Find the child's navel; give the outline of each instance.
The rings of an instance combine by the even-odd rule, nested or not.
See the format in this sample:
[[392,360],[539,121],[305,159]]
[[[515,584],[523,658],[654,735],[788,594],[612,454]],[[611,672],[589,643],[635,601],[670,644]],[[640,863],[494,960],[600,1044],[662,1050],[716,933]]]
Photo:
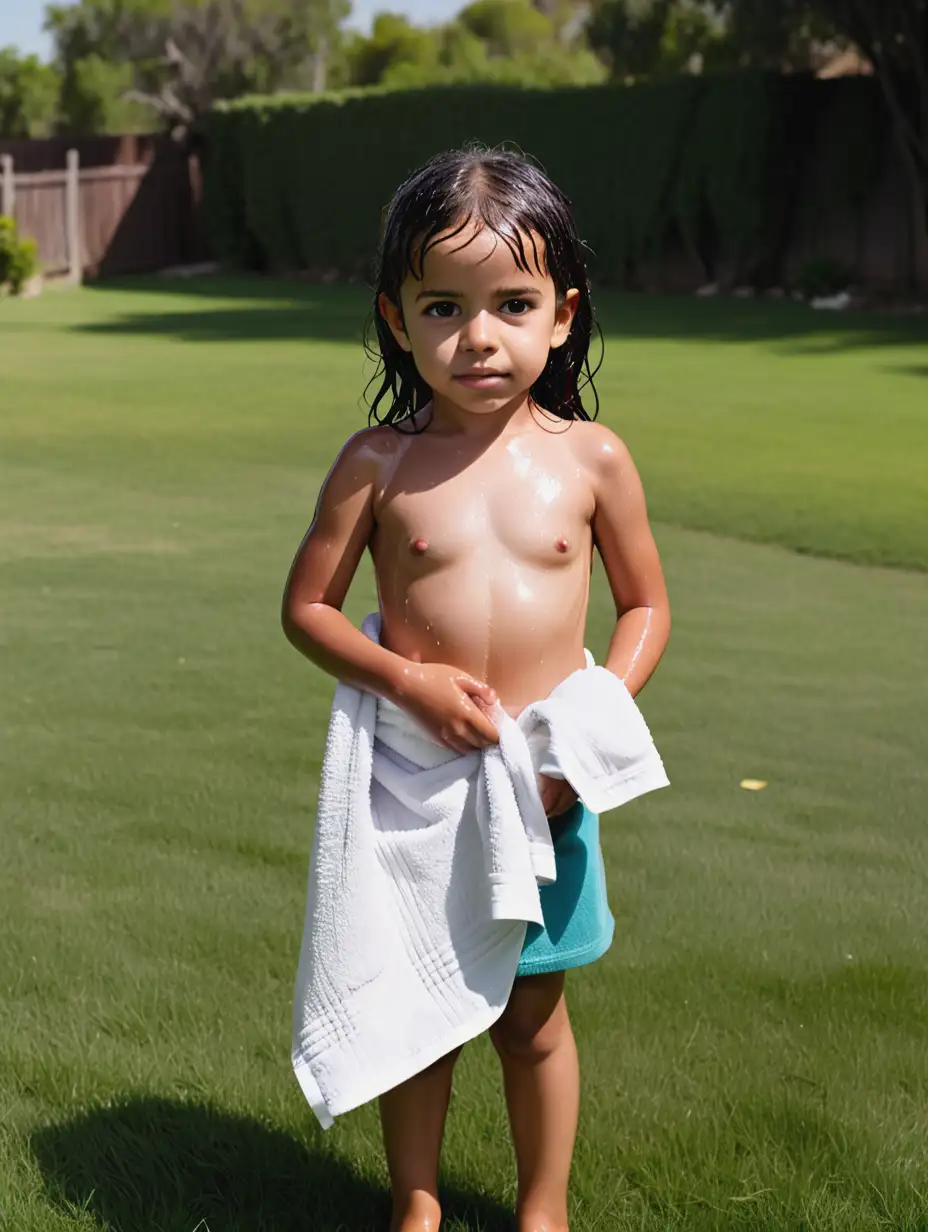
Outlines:
[[428,550],[429,544],[428,539],[422,536],[414,538],[411,545],[413,552],[419,555],[423,554]]

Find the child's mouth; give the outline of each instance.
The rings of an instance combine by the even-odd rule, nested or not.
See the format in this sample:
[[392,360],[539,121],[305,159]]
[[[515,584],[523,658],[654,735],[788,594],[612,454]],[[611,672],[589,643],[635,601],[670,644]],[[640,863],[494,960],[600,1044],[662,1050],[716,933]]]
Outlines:
[[457,375],[452,379],[470,388],[483,389],[496,387],[508,379],[508,374],[495,372],[485,372],[471,371],[473,372]]

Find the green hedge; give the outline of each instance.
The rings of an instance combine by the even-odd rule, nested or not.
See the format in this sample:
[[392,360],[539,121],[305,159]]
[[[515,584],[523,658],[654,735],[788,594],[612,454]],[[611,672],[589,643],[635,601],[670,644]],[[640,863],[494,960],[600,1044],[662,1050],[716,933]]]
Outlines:
[[[834,172],[820,177],[832,194],[859,204],[876,177],[883,132],[882,104],[873,81],[824,83],[800,77],[737,74],[703,77],[683,76],[633,87],[598,86],[543,90],[487,85],[245,98],[218,107],[207,120],[205,207],[208,227],[217,257],[258,268],[368,276],[382,210],[400,179],[434,152],[473,141],[514,144],[535,156],[573,200],[581,234],[593,251],[593,273],[603,282],[626,284],[658,260],[669,243],[685,244],[708,277],[763,281],[775,276],[778,256],[796,206],[796,186],[814,143],[817,158],[834,159]],[[830,142],[813,141],[820,123],[840,135]]]

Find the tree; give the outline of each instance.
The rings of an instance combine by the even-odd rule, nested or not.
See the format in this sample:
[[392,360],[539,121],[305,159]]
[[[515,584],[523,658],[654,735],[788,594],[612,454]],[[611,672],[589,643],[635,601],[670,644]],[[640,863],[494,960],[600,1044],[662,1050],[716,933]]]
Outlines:
[[803,29],[828,30],[854,44],[872,65],[891,116],[895,137],[908,174],[912,194],[914,254],[913,271],[928,271],[928,0],[728,0],[733,19],[744,31],[773,22],[782,30]]
[[789,72],[814,70],[824,49],[833,43],[838,33],[833,24],[822,12],[803,0],[766,3],[756,0],[717,0],[715,7],[725,23],[730,62],[740,67]]
[[476,0],[459,14],[457,21],[461,26],[483,42],[491,56],[513,56],[536,53],[546,49],[556,40],[556,29],[552,18],[537,9],[527,0]]
[[36,56],[20,56],[15,48],[0,48],[0,137],[47,137],[54,129],[59,88],[59,77],[53,68],[42,64]]
[[631,80],[666,73],[736,68],[781,71],[807,71],[814,67],[824,45],[834,33],[831,25],[805,10],[785,11],[785,6],[758,0],[650,0],[593,0],[588,26],[588,39],[618,80]]
[[357,36],[347,49],[349,81],[355,85],[386,85],[394,88],[484,81],[528,85],[590,84],[605,79],[603,64],[584,46],[562,36],[550,19],[540,13],[526,0],[478,0],[462,12],[457,20],[431,30],[415,27],[402,17],[382,13],[376,20],[370,37]]
[[587,29],[587,37],[592,48],[600,55],[615,80],[623,81],[649,75],[655,71],[659,62],[661,42],[672,0],[597,0],[592,9]]
[[[143,104],[179,137],[188,133],[216,100],[252,91],[274,91],[285,87],[324,89],[326,63],[338,36],[338,26],[349,10],[348,0],[81,0],[73,5],[49,7],[46,26],[52,32],[66,85],[65,95],[73,115],[94,115],[80,91],[81,65],[93,56],[113,69],[108,84],[116,83],[121,73],[131,87],[119,97]],[[105,111],[100,97],[97,113]]]
[[409,69],[415,75],[434,76],[441,64],[441,49],[439,37],[435,32],[414,26],[404,17],[389,13],[381,13],[376,16],[370,37],[357,35],[346,49],[346,57],[351,84],[358,86],[388,84]]
[[731,67],[738,56],[723,17],[706,4],[676,4],[671,6],[666,18],[660,38],[658,67],[661,72],[672,73]]
[[57,128],[62,132],[80,134],[113,133],[143,131],[152,127],[152,118],[149,110],[130,98],[133,81],[133,70],[130,64],[110,61],[97,54],[90,54],[70,62],[62,78],[58,102]]

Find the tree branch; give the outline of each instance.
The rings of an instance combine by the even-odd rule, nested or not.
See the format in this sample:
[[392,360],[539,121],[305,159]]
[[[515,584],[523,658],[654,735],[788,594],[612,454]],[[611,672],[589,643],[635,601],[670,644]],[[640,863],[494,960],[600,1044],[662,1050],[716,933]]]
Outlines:
[[173,91],[169,86],[165,86],[159,95],[133,89],[127,92],[124,97],[129,101],[134,101],[151,107],[166,118],[179,120],[186,124],[191,123],[195,117],[194,113]]

